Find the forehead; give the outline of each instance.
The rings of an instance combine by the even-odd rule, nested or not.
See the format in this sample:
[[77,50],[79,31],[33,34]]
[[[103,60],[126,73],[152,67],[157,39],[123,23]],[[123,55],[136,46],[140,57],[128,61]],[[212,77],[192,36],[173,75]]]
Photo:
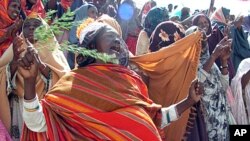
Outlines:
[[24,25],[35,23],[41,23],[41,21],[40,20],[35,18],[33,18],[25,20]]

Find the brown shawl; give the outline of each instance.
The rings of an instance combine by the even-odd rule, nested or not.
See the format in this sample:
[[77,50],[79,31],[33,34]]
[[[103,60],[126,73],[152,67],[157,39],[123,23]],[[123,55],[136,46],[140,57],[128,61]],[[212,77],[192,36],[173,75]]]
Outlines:
[[[188,94],[191,81],[195,79],[198,66],[201,47],[200,41],[201,37],[201,32],[196,32],[182,39],[167,47],[163,48],[159,51],[131,58],[130,60],[138,65],[149,77],[149,96],[155,103],[160,104],[166,107],[176,103],[186,98]],[[166,139],[169,141],[180,141],[182,138],[185,131],[190,110],[187,110],[177,121],[166,127]]]

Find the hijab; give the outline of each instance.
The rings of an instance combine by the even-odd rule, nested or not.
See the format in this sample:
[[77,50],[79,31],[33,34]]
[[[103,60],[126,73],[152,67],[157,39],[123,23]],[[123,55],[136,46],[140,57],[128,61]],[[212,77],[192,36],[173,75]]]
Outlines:
[[163,22],[158,25],[152,34],[152,35],[150,39],[150,48],[151,52],[153,52],[157,51],[163,47],[166,47],[177,41],[182,38],[185,37],[185,32],[184,28],[180,24],[169,21],[165,21],[167,22]]
[[[95,44],[97,37],[101,35],[105,30],[106,29],[110,28],[115,30],[114,28],[107,24],[99,22],[94,22],[92,23],[80,31],[79,42],[80,43],[82,47],[92,50],[94,50],[97,48],[93,48],[92,49],[91,44]],[[122,40],[121,36],[119,40],[120,42],[120,47],[119,54],[116,54],[116,58],[118,59],[118,63],[123,66],[128,66],[129,52],[126,43]],[[77,64],[81,67],[82,67],[86,66],[95,62],[95,59],[91,57],[87,56],[84,57],[83,55],[79,54],[77,57]],[[118,33],[117,33],[118,35],[120,34]]]

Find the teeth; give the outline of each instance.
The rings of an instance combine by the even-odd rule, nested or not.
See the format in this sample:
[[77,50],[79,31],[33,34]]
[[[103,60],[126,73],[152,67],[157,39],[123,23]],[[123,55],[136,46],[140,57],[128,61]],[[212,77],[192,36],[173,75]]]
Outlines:
[[17,13],[13,13],[14,16],[17,16]]

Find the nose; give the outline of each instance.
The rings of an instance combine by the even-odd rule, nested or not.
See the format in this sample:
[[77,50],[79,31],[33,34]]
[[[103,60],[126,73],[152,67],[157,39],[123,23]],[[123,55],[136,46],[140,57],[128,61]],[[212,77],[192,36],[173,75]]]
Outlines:
[[36,30],[35,29],[35,28],[32,24],[30,27],[29,25],[29,30],[32,31]]

